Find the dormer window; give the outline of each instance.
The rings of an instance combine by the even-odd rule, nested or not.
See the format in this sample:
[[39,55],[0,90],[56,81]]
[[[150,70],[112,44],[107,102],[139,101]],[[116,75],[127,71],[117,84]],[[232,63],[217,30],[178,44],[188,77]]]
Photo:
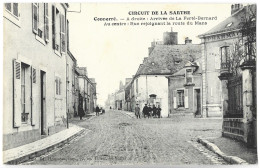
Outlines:
[[226,25],[227,28],[231,26],[233,23],[232,22]]
[[180,64],[180,61],[175,61],[176,66],[177,65]]
[[186,69],[186,84],[191,84],[192,82],[192,69]]

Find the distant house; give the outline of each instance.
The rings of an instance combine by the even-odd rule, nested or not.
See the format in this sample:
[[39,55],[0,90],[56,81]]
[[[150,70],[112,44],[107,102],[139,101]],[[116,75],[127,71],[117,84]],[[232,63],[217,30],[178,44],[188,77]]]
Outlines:
[[200,117],[202,116],[202,81],[202,76],[201,59],[199,59],[192,62],[188,61],[182,69],[172,75],[168,76],[169,90],[169,101],[168,99],[169,105],[170,113],[174,115],[190,115]]
[[75,70],[77,66],[77,61],[76,59],[70,51],[68,49],[67,59],[66,72],[67,76],[66,79],[67,83],[66,81],[67,94],[66,92],[67,98],[67,111],[69,115],[69,118],[72,118],[76,113],[76,99],[77,99],[75,83]]
[[201,57],[201,49],[199,44],[192,44],[192,41],[188,38],[185,39],[185,44],[178,44],[176,39],[178,34],[175,32],[165,32],[164,35],[164,42],[152,43],[152,45],[149,49],[149,56],[144,58],[143,63],[139,67],[133,79],[132,84],[132,89],[135,93],[131,93],[132,97],[132,110],[137,102],[140,106],[142,110],[145,104],[155,105],[158,106],[159,104],[162,109],[162,117],[168,117],[170,112],[168,100],[168,80],[166,77],[171,75],[179,70],[183,68],[184,64],[188,61],[192,62],[197,59]]
[[203,55],[202,53],[203,87],[203,113],[209,116],[217,115],[218,116],[223,116],[223,126],[222,131],[223,135],[241,140],[252,146],[256,146],[256,65],[256,5],[249,5],[244,7],[240,4],[233,4],[231,7],[231,16],[207,32],[199,36],[202,41]]

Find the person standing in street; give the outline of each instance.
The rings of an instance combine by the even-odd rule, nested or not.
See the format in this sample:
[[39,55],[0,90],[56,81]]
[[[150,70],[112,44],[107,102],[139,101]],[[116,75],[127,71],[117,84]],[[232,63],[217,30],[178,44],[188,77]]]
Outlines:
[[153,103],[152,113],[153,111],[152,116],[155,117],[156,117],[157,109],[155,105]]
[[148,118],[150,118],[152,114],[152,109],[150,104],[149,103],[148,112]]
[[100,110],[98,106],[96,108],[96,116],[100,116],[99,115]]
[[79,116],[81,121],[83,119],[81,118],[85,115],[84,110],[82,106],[83,105],[79,105]]
[[143,108],[143,112],[142,110],[144,118],[146,118],[146,116],[150,115],[147,113],[149,113],[148,109],[149,110],[147,106],[147,105],[146,103],[144,107]]
[[138,120],[138,116],[140,119],[140,109],[139,104],[136,104],[135,110],[135,114]]
[[157,112],[158,118],[161,118],[161,110],[160,105],[158,105]]

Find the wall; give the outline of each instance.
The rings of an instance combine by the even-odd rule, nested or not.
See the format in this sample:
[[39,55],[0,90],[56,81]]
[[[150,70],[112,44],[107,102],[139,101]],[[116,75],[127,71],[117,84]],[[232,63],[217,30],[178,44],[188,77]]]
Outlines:
[[[198,75],[193,75],[193,84],[195,85],[188,86],[184,86],[186,82],[185,77],[183,76],[173,77],[169,77],[169,113],[175,114],[194,115],[195,111],[197,110],[196,107],[194,98],[195,94],[195,89],[200,89],[201,98],[202,98],[201,77],[201,75],[197,74]],[[187,89],[188,91],[188,105],[187,107],[179,108],[174,108],[174,91],[179,90],[181,89]],[[177,96],[176,94],[176,98],[177,100]],[[202,102],[201,103],[202,105]]]

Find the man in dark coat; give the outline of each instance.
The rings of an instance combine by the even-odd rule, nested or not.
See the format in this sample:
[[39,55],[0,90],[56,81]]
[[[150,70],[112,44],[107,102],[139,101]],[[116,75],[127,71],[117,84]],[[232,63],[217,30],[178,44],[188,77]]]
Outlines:
[[100,110],[98,106],[96,106],[96,116],[100,116],[99,115]]
[[140,119],[140,109],[139,104],[136,104],[135,110],[135,114],[138,120],[138,116]]
[[84,110],[82,106],[83,105],[80,105],[78,111],[79,109],[79,115],[81,121],[83,119],[81,118],[85,115]]
[[148,118],[150,118],[152,113],[152,109],[150,104],[149,103],[148,112]]
[[145,106],[143,108],[143,113],[145,119],[147,114],[148,117],[149,110],[147,106],[147,104],[145,104]]
[[156,105],[153,105],[152,112],[153,112],[152,115],[154,117],[156,117],[157,109],[155,106]]
[[157,112],[158,118],[161,118],[161,110],[160,105],[158,105]]

